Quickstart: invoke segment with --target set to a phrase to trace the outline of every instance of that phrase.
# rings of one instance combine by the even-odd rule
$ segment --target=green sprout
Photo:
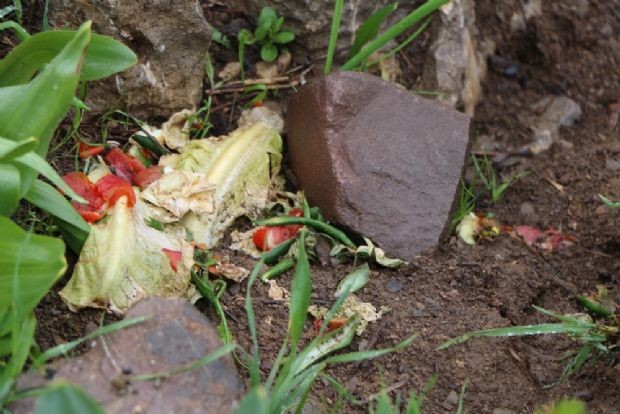
[[[245,45],[261,44],[261,59],[266,62],[273,62],[278,56],[281,46],[292,42],[295,38],[294,33],[288,30],[283,30],[284,17],[278,17],[275,10],[269,7],[262,8],[259,18],[258,27],[252,32],[246,29],[241,30],[238,34],[239,48],[239,59],[242,64]]]

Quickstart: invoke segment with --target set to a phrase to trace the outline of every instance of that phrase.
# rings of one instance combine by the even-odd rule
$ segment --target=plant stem
[[[338,33],[340,26],[341,17],[344,4],[344,0],[336,0],[335,3],[334,12],[332,20],[332,23],[327,55],[324,70],[324,74],[326,75],[330,73],[332,68],[335,51],[337,43]]]

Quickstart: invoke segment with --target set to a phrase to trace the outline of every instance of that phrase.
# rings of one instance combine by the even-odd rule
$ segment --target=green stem
[[[294,224],[306,225],[326,234],[336,240],[348,247],[355,249],[356,245],[348,238],[344,232],[328,224],[318,220],[301,217],[297,217],[281,216],[259,221],[257,223],[258,225],[267,226],[278,226]]]
[[[330,73],[332,67],[337,43],[338,33],[340,26],[341,17],[344,4],[344,0],[336,0],[335,3],[330,36],[327,55],[324,70],[324,74],[326,75]]]

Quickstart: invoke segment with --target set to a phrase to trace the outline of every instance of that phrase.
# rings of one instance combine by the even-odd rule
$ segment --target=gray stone
[[[388,254],[409,260],[426,248],[434,246],[447,232],[468,147],[470,119],[465,115],[420,97],[371,75],[353,72],[336,72],[325,78],[318,78],[303,87],[291,99],[287,114],[288,147],[292,169],[301,187],[312,204],[318,206],[327,218],[370,238],[382,247]]]
[[[526,218],[530,218],[534,216],[535,214],[535,208],[533,204],[529,202],[523,202],[520,206],[519,210],[519,214],[523,217]]]
[[[582,113],[580,105],[573,100],[565,96],[553,96],[547,97],[536,103],[532,108],[536,111],[542,111],[531,127],[533,131],[533,142],[527,146],[528,150],[535,154],[545,151],[550,148],[552,144],[558,141],[560,126],[568,127],[581,117]]]
[[[92,19],[94,32],[111,36],[123,42],[138,54],[139,64],[112,79],[91,84],[86,102],[95,113],[101,113],[112,107],[120,107],[129,111],[134,115],[146,118],[159,116],[167,118],[173,113],[186,108],[191,109],[199,104],[202,94],[205,56],[210,44],[211,32],[197,0],[178,0],[172,1],[150,0],[119,1],[114,0],[51,0],[50,5],[50,21],[54,27],[76,27],[85,20]]]
[[[186,301],[179,299],[149,298],[139,303],[127,313],[127,319],[147,315],[151,318],[144,322],[116,332],[92,343],[92,349],[78,358],[62,360],[50,366],[57,371],[54,380],[61,378],[79,385],[102,405],[108,414],[142,413],[156,414],[181,413],[232,413],[244,388],[231,357],[227,356],[202,367],[155,381],[130,381],[130,376],[171,371],[197,360],[218,349],[222,344],[215,329],[203,314]],[[20,379],[18,387],[22,389],[31,386],[41,385],[46,381],[37,374],[28,374]],[[23,400],[11,407],[15,414],[32,412],[33,400]]]
[[[226,3],[236,10],[242,12],[247,16],[254,19],[255,25],[263,7],[272,7],[281,16],[285,18],[284,27],[293,31],[296,35],[295,45],[302,50],[296,50],[298,57],[308,57],[313,60],[324,56],[329,40],[332,17],[334,6],[334,0],[231,0]],[[377,0],[373,1],[354,0],[345,2],[343,11],[338,39],[338,50],[344,49],[348,51],[353,41],[355,31],[375,10],[382,6],[394,2],[390,0]],[[414,9],[413,4],[403,3],[388,22],[394,21]]]
[[[442,92],[439,98],[451,106],[462,106],[468,116],[473,116],[475,107],[481,96],[481,83],[487,73],[486,58],[493,53],[495,47],[492,42],[481,42],[475,23],[475,9],[473,0],[454,0],[440,8],[434,27],[433,39],[424,67],[423,81],[425,88]]]
[[[509,409],[501,408],[497,408],[492,411],[492,414],[518,414],[514,411]]]

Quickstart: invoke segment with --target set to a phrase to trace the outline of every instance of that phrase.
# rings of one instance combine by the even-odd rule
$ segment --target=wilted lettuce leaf
[[[144,203],[138,198],[138,202],[134,208],[128,208],[126,198],[122,197],[108,214],[108,218],[92,226],[92,230],[85,244],[70,281],[59,293],[72,310],[84,307],[106,308],[120,315],[142,298],[149,296],[162,296],[189,297],[190,271],[193,261],[193,247],[183,239],[165,233],[148,226],[144,220],[148,218]],[[177,265],[176,271],[172,269],[170,258],[162,249],[181,252],[181,257]]]
[[[177,186],[176,190],[165,183],[168,179],[165,174],[161,179],[166,185],[156,182],[150,186],[143,198],[159,208],[163,208],[178,217],[181,212],[180,223],[193,237],[196,242],[204,243],[208,248],[214,247],[221,238],[225,229],[239,216],[256,213],[267,206],[270,191],[273,184],[272,178],[279,172],[282,156],[282,140],[276,129],[260,122],[233,131],[229,136],[195,140],[186,145],[179,157],[166,160],[167,165],[177,170],[174,174],[179,175],[179,171],[192,174],[192,180],[213,185],[214,191],[183,192],[182,186]],[[195,177],[204,177],[198,181]]]

